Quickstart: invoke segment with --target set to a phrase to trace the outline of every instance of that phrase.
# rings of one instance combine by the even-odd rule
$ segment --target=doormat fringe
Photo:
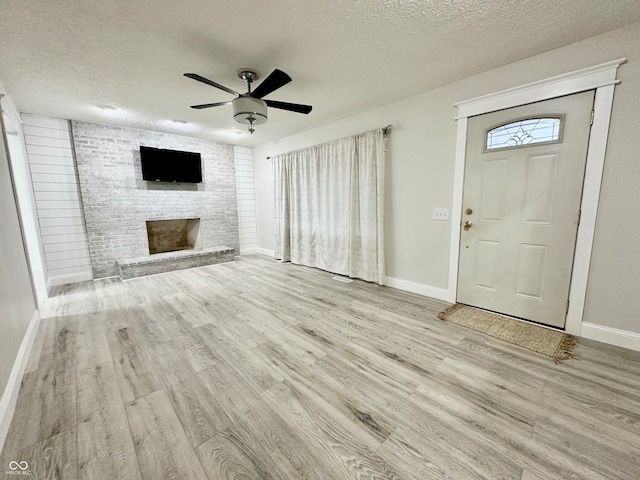
[[[438,314],[438,318],[444,321],[448,321],[472,329],[550,357],[557,363],[574,357],[574,349],[577,343],[577,338],[568,334],[490,312],[461,304],[454,304]]]
[[[569,334],[563,334],[564,338],[556,350],[552,358],[553,358],[555,363],[559,363],[562,361],[575,357],[574,350],[577,344],[577,338]]]

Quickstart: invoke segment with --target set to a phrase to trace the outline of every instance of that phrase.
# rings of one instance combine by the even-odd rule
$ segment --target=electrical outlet
[[[449,209],[447,208],[434,208],[433,211],[432,219],[434,220],[447,221],[449,220]]]

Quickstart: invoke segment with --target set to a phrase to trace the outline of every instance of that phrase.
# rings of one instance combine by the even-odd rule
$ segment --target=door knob
[[[466,231],[470,229],[472,225],[472,222],[468,221],[466,221],[463,226],[464,230]]]

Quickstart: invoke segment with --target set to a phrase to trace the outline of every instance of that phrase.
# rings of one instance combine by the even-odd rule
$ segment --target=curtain
[[[347,276],[385,284],[384,236],[384,224],[383,220],[385,155],[383,133],[380,129],[308,148],[271,157],[274,182],[274,203],[276,234],[276,259],[314,267]]]

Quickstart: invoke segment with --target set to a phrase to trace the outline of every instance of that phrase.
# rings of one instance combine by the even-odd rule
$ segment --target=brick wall
[[[115,261],[149,254],[145,221],[180,218],[200,218],[200,236],[202,248],[226,246],[239,250],[238,219],[233,147],[193,138],[76,121],[72,121],[72,130],[94,279],[118,274]],[[142,179],[139,149],[140,145],[201,153],[202,159],[203,182],[199,184],[171,184],[148,182]]]

